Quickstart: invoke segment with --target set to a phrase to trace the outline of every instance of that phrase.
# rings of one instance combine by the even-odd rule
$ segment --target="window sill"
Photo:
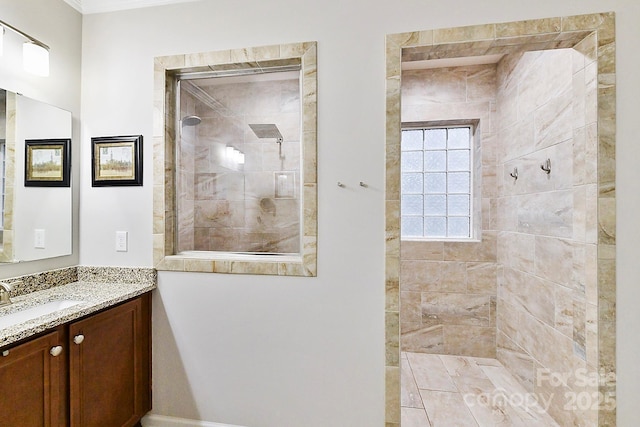
[[[414,237],[416,238],[408,237],[401,237],[401,241],[420,242],[433,242],[456,243],[481,243],[482,241],[481,239],[473,238],[422,238]]]

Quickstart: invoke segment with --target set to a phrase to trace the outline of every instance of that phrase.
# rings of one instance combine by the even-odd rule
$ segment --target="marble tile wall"
[[[222,84],[201,83],[208,102],[202,102],[184,89],[181,94],[181,117],[194,114],[203,120],[198,126],[183,126],[180,144],[181,152],[178,169],[180,175],[178,205],[178,251],[204,251],[300,253],[300,197],[298,186],[294,184],[292,197],[276,197],[274,172],[281,171],[291,172],[294,182],[300,183],[300,100],[298,79],[237,82],[237,76]],[[275,139],[259,139],[249,127],[248,123],[275,123],[284,137],[281,148]],[[246,155],[243,166],[228,160],[225,150],[229,145]]]
[[[483,357],[496,357],[496,327],[497,239],[495,211],[496,203],[495,127],[497,68],[495,64],[402,71],[402,122],[432,122],[463,119],[479,121],[476,136],[476,196],[474,202],[481,229],[478,233],[481,242],[433,242],[402,240],[400,256],[400,310],[401,346],[403,351]]]
[[[598,412],[589,410],[566,411],[569,399],[582,391],[597,392],[595,388],[575,384],[575,371],[580,368],[595,375],[598,366],[593,314],[598,310],[595,290],[595,276],[597,233],[597,185],[596,94],[597,61],[573,49],[525,52],[501,61],[498,67],[498,164],[500,169],[497,229],[498,290],[497,295],[497,358],[515,375],[528,391],[551,398],[550,414],[562,425],[595,425]],[[564,384],[551,383],[545,372],[571,374]],[[551,171],[548,175],[540,166],[550,158]],[[519,177],[516,181],[508,173],[518,168]]]

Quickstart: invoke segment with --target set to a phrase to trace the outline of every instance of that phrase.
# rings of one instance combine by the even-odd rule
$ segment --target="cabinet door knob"
[[[62,352],[63,348],[62,346],[55,346],[51,348],[50,353],[51,355],[55,357],[59,356]]]
[[[73,338],[73,342],[78,345],[82,343],[84,340],[84,335],[80,334],[78,335],[77,335]]]

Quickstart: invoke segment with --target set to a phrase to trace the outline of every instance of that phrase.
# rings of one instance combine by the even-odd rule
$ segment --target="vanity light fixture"
[[[49,75],[49,47],[45,44],[14,27],[0,20],[1,33],[3,35],[5,27],[26,39],[23,45],[23,66],[24,70],[32,74],[45,77]]]
[[[49,53],[48,49],[33,42],[28,41],[23,44],[23,66],[24,70],[32,74],[44,77],[49,76]]]

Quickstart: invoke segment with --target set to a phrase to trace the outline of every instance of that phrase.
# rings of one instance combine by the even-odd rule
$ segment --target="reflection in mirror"
[[[2,218],[0,262],[12,262],[29,261],[67,255],[72,253],[72,196],[71,187],[30,186],[25,188],[25,140],[62,139],[72,139],[72,120],[70,112],[5,90],[0,90],[0,145]]]
[[[5,200],[5,158],[6,136],[7,132],[6,128],[7,124],[7,94],[6,90],[0,89],[0,248],[3,247],[4,239],[4,222]]]

